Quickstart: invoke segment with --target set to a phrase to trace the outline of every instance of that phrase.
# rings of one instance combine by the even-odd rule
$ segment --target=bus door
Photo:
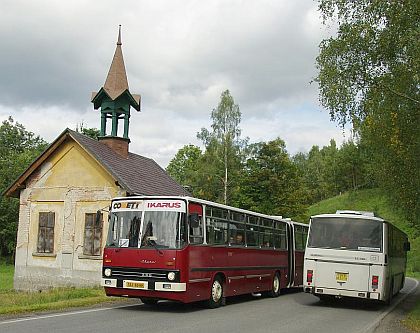
[[[299,286],[303,285],[303,277],[304,255],[306,244],[308,227],[306,226],[295,224],[293,224],[294,244],[294,281],[293,279],[294,286]]]
[[[292,223],[287,223],[287,228],[288,238],[287,236],[288,242],[288,251],[289,263],[288,268],[289,266],[288,275],[288,286],[290,287],[294,285],[295,267],[295,245],[294,247],[295,241],[294,239],[295,237],[293,225]]]

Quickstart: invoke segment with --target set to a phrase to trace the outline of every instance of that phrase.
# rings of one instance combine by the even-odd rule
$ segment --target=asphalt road
[[[345,333],[370,331],[390,308],[379,303],[342,300],[331,302],[320,302],[317,297],[296,290],[286,292],[278,298],[273,299],[251,296],[245,296],[228,299],[226,306],[216,309],[207,309],[197,304],[184,305],[171,302],[162,302],[153,308],[139,303],[109,308],[98,308],[69,312],[37,315],[0,321],[0,332],[4,333],[11,332],[33,333],[38,332],[85,332],[111,332],[115,333],[128,332],[141,332],[156,333],[160,332],[177,333],[197,332],[201,333],[212,332],[297,332],[301,333],[306,332],[316,333],[335,332]],[[405,287],[398,296],[393,299],[393,305],[397,304],[416,284],[415,280],[407,279]]]

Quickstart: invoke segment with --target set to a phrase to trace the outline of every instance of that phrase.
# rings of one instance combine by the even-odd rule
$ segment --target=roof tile
[[[130,152],[128,156],[129,157],[125,158],[116,153],[110,148],[104,144],[80,133],[68,129],[69,134],[75,140],[91,154],[99,163],[103,165],[118,182],[120,186],[124,188],[129,194],[146,195],[182,195],[187,196],[191,194],[168,175],[165,170],[158,165],[154,160]]]

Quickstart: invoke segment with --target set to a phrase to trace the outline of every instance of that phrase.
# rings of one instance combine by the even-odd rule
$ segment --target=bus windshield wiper
[[[163,254],[163,251],[160,250],[157,245],[155,239],[156,241],[156,237],[150,236],[148,237],[146,237],[146,239],[147,243],[148,243],[152,246],[153,246],[160,256],[164,255]]]

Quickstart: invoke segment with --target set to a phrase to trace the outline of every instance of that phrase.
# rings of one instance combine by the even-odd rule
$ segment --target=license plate
[[[125,286],[127,288],[143,289],[144,287],[144,283],[142,282],[136,282],[126,281]]]
[[[336,280],[342,282],[347,282],[348,280],[348,273],[336,272]]]

